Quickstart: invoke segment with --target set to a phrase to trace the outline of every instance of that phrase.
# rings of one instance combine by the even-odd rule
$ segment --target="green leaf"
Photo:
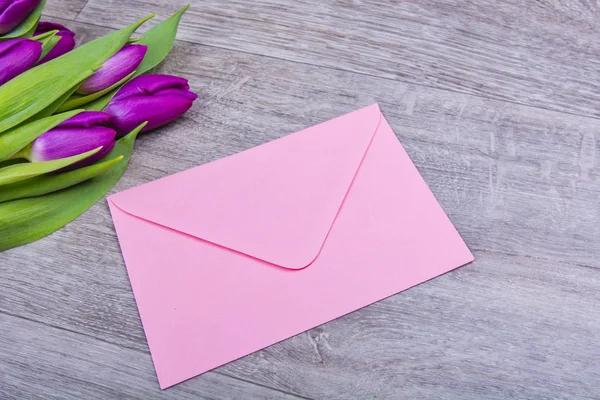
[[[79,86],[85,79],[93,74],[93,71],[89,71],[90,73],[86,76],[85,76],[80,80],[75,83],[70,89],[48,106],[41,111],[29,118],[26,122],[29,122],[48,117],[55,113],[66,100],[76,91]],[[82,106],[82,112],[84,109]]]
[[[0,203],[12,200],[38,196],[58,191],[67,188],[104,173],[122,160],[122,155],[104,162],[99,162],[89,166],[58,174],[54,174],[42,175],[11,184],[3,186],[0,192]]]
[[[35,23],[31,25],[30,29],[26,33],[22,35],[22,37],[27,38],[31,38],[35,33],[35,31],[40,21],[41,17],[39,17],[35,22]]]
[[[107,88],[98,92],[88,95],[82,95],[74,94],[70,96],[68,100],[63,103],[56,111],[59,112],[70,110],[81,107],[86,104],[91,102],[101,97],[105,94],[119,87],[133,77],[136,71],[134,71],[118,82]]]
[[[38,24],[46,2],[46,0],[42,0],[38,5],[29,15],[23,22],[10,32],[0,37],[0,41],[5,40],[16,38],[25,37],[31,37],[33,34]]]
[[[53,128],[64,121],[82,112],[82,110],[75,110],[37,120],[14,128],[0,134],[0,161],[4,161],[13,156],[42,134]]]
[[[166,20],[150,29],[140,38],[135,38],[135,44],[147,45],[148,49],[143,60],[137,68],[134,77],[141,75],[158,65],[169,53],[172,48],[176,35],[179,23],[182,16],[189,6],[188,4],[176,13]],[[84,108],[89,111],[90,110],[100,111],[107,105],[117,92],[120,86],[112,91],[94,101],[87,104]]]
[[[143,74],[156,66],[169,54],[174,42],[180,20],[184,12],[189,8],[189,4],[166,20],[150,29],[143,34],[141,38],[136,44],[148,46],[148,49],[141,63],[137,68],[136,76]]]
[[[40,39],[35,39],[42,42],[42,52],[38,60],[38,62],[44,58],[54,47],[61,39],[61,37],[56,35],[59,30],[54,30],[38,36],[48,35]]]
[[[49,161],[24,163],[13,165],[0,169],[0,190],[1,186],[16,182],[40,175],[59,170],[84,159],[98,152],[103,147],[101,146],[93,150],[73,156]]]
[[[87,111],[102,111],[118,91],[120,87],[114,89],[108,93],[95,100],[88,103],[82,106],[83,109]]]
[[[0,168],[20,163],[29,162],[25,159],[21,158],[17,158],[15,159],[11,159],[3,161],[0,161]]]
[[[59,31],[57,30],[50,30],[52,31],[45,32],[30,38],[33,40],[40,41],[44,41],[44,40],[54,36]]]
[[[73,82],[79,82],[89,75],[89,71],[100,67],[102,63],[116,53],[126,43],[133,32],[153,14],[125,28],[90,42],[55,59],[31,69],[6,83],[0,87],[0,132],[7,130],[26,120],[46,108],[62,96],[73,87]]]
[[[131,154],[136,136],[145,124],[142,124],[129,134],[117,141],[115,146],[106,158],[114,158],[122,155],[124,160],[104,173],[86,181],[63,190],[41,196],[16,200],[0,203],[0,252],[15,247],[32,242],[50,234],[72,221],[101,199],[116,183],[125,171]]]

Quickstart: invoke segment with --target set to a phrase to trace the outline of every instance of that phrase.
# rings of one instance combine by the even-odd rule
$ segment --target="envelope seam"
[[[108,196],[107,200],[118,209],[130,216],[177,233],[214,245],[227,250],[276,267],[291,271],[298,271],[304,269],[313,264],[321,253],[324,246],[344,204],[353,185],[357,175],[368,153],[372,143],[381,125],[383,115],[377,104],[378,112],[378,120],[372,133],[368,143],[356,168],[339,206],[315,255],[307,264],[299,267],[290,267],[278,264],[273,262],[212,241],[202,237],[191,234],[143,217],[124,209],[111,198],[115,195]]]
[[[148,219],[138,216],[126,210],[121,207],[109,197],[107,200],[113,205],[121,211],[130,216],[140,220],[166,229],[173,232],[204,242],[243,256],[248,257],[273,266],[278,268],[282,268],[286,270],[290,269],[283,267],[271,262],[248,254],[214,242],[208,240],[176,229],[170,227]]]
[[[373,133],[362,157],[344,195],[343,199],[324,238],[319,250],[315,256],[310,263],[303,267],[296,270],[301,270],[306,268],[313,264],[318,257],[321,253],[333,227],[334,226],[339,215],[353,186],[357,176],[368,153],[371,147],[373,141],[381,125],[381,122],[383,118],[383,115],[381,111],[379,111],[379,119],[375,129]]]

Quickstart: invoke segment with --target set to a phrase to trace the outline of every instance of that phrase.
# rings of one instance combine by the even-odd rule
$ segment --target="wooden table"
[[[171,125],[139,138],[130,167],[114,191],[118,191],[215,160],[378,101],[383,112],[424,177],[477,259],[470,265],[161,392],[158,385],[106,203],[102,201],[64,229],[35,243],[0,254],[0,399],[423,399],[600,399],[600,52],[598,4],[585,0],[539,1],[520,0],[472,1],[281,0],[239,1],[197,0],[185,14],[173,52],[158,71],[185,76],[200,97],[188,114]],[[82,43],[155,11],[161,21],[188,0],[49,0],[45,17],[72,27]]]

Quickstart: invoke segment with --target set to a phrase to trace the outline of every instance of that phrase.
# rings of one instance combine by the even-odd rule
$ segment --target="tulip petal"
[[[168,88],[176,88],[184,90],[189,90],[189,87],[187,79],[171,75],[155,74],[150,74],[137,77],[123,86],[113,98],[115,101],[134,96],[146,96]]]
[[[127,167],[133,148],[134,141],[139,129],[137,129],[118,141],[114,148],[107,157],[112,158],[123,156],[122,161],[104,173],[91,179],[74,186],[45,195],[1,203],[0,210],[0,252],[8,249],[35,241],[57,230],[76,218],[98,201],[117,183]]]
[[[45,58],[48,53],[57,45],[61,38],[57,35],[57,31],[51,31],[37,36],[31,39],[38,41],[42,43],[42,52],[39,59],[38,58],[38,63]]]
[[[35,162],[58,159],[80,154],[101,146],[105,147],[114,142],[116,132],[112,129],[100,126],[91,128],[79,129],[72,129],[56,128],[49,131],[40,136],[32,143],[30,153],[30,160]]]
[[[118,90],[118,88],[128,81],[135,75],[135,71],[110,87],[95,93],[88,95],[80,95],[75,93],[72,95],[63,103],[60,106],[56,111],[60,112],[74,109],[79,108],[87,108],[91,102],[92,103],[101,98],[108,93]],[[104,108],[94,108],[90,107],[90,111]]]
[[[52,49],[38,64],[42,64],[60,56],[72,50],[75,46],[75,33],[71,31],[61,24],[43,21],[39,23],[35,31],[35,35],[37,35],[54,30],[58,30],[57,36],[61,37],[59,41]]]
[[[55,127],[67,119],[81,112],[81,110],[75,110],[67,112],[37,119],[31,122],[20,125],[4,132],[0,136],[0,162],[17,156],[21,157],[25,155],[24,148],[30,143],[49,130]]]
[[[66,157],[102,146],[100,151],[86,158],[60,170],[60,171],[73,170],[92,163],[101,158],[113,149],[116,133],[113,129],[97,125],[108,123],[111,118],[110,114],[94,111],[78,113],[37,138],[31,145],[28,158],[33,161],[50,160]]]
[[[38,60],[42,52],[42,43],[37,41],[22,38],[20,39],[15,39],[0,43],[0,86],[32,67]]]
[[[154,96],[167,95],[171,95],[171,94],[185,97],[193,101],[194,100],[198,98],[197,94],[188,90],[184,90],[176,88],[167,88],[169,89],[164,89],[154,93]]]
[[[0,133],[12,128],[38,114],[43,113],[51,107],[54,112],[70,94],[70,88],[90,76],[94,69],[113,55],[126,43],[133,32],[143,23],[155,15],[150,15],[127,27],[87,43],[56,59],[27,71],[0,87]],[[44,0],[39,5],[44,5]]]
[[[184,12],[189,8],[188,4],[164,21],[156,25],[145,32],[139,40],[134,39],[135,43],[148,46],[148,50],[142,61],[133,74],[139,76],[149,71],[163,61],[170,51],[173,45],[180,20]],[[86,104],[84,108],[88,110],[101,110],[108,104],[118,91],[118,89],[114,89],[91,102]]]
[[[57,36],[60,36],[60,40],[53,48],[39,63],[42,64],[49,61],[61,56],[66,53],[72,50],[75,46],[74,35],[65,35],[58,32]]]
[[[134,71],[137,66],[141,63],[147,50],[146,46],[131,44],[124,46],[121,50],[103,64],[103,66],[82,84],[78,89],[78,93],[85,94],[89,94],[103,90],[113,85]]]
[[[43,21],[38,24],[36,28],[35,33],[36,36],[41,34],[55,30],[58,30],[57,36],[61,37],[61,41],[55,46],[54,51],[50,53],[44,58],[43,62],[49,61],[49,60],[57,57],[73,49],[75,45],[75,33],[67,28],[62,24],[51,22]]]
[[[192,105],[193,101],[184,96],[176,95],[167,95],[163,96],[135,97],[119,101],[113,101],[105,108],[105,112],[110,113],[113,117],[109,125],[117,131],[118,137],[123,135],[144,121],[149,121],[142,131],[145,132],[168,123],[185,113]]]
[[[58,23],[45,21],[40,21],[37,26],[35,30],[35,35],[39,35],[39,34],[48,32],[53,30],[64,31],[71,31],[63,25]]]
[[[111,118],[110,114],[104,112],[94,111],[86,111],[73,116],[60,124],[55,128],[89,128],[96,125],[103,125],[109,122]]]
[[[30,40],[28,39],[23,38],[20,38],[16,39],[12,39],[4,42],[0,42],[0,56],[5,56],[9,54],[16,47],[25,41]]]
[[[112,150],[115,145],[115,141],[112,142],[105,146],[103,146],[101,150],[94,154],[80,161],[74,163],[57,171],[57,172],[61,172],[70,171],[86,166],[90,165],[102,158],[106,155]]]
[[[5,0],[0,3],[0,36],[11,31],[24,21],[29,14],[37,7],[41,0],[17,0],[9,1]]]

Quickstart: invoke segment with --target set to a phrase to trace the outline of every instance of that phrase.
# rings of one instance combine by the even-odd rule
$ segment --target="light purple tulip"
[[[103,112],[93,111],[89,111],[78,114],[38,137],[32,144],[29,156],[30,160],[35,162],[53,160],[73,156],[102,147],[99,152],[66,168],[73,169],[91,164],[105,155],[114,147],[116,134],[114,130],[105,126],[110,121],[111,116]]]
[[[41,42],[23,38],[19,38],[0,42],[0,86],[35,65],[42,52],[42,46]]]
[[[27,16],[37,7],[41,0],[0,0],[0,36],[10,32],[26,19]]]
[[[77,91],[81,94],[91,94],[100,91],[109,87],[121,80],[134,71],[142,61],[147,50],[147,46],[141,45],[130,44],[124,46],[121,50],[103,64],[103,66],[91,76],[83,82]]]
[[[72,50],[75,46],[75,33],[58,23],[46,22],[40,22],[35,31],[34,35],[39,35],[54,30],[58,30],[57,36],[61,38],[59,41],[38,64],[42,64],[58,57]]]
[[[187,111],[198,96],[194,93],[189,91],[188,81],[183,78],[167,75],[142,75],[130,81],[121,88],[104,110],[113,116],[109,125],[117,131],[117,136],[120,137],[128,133],[143,122],[148,121],[142,132],[148,131],[172,121]]]

